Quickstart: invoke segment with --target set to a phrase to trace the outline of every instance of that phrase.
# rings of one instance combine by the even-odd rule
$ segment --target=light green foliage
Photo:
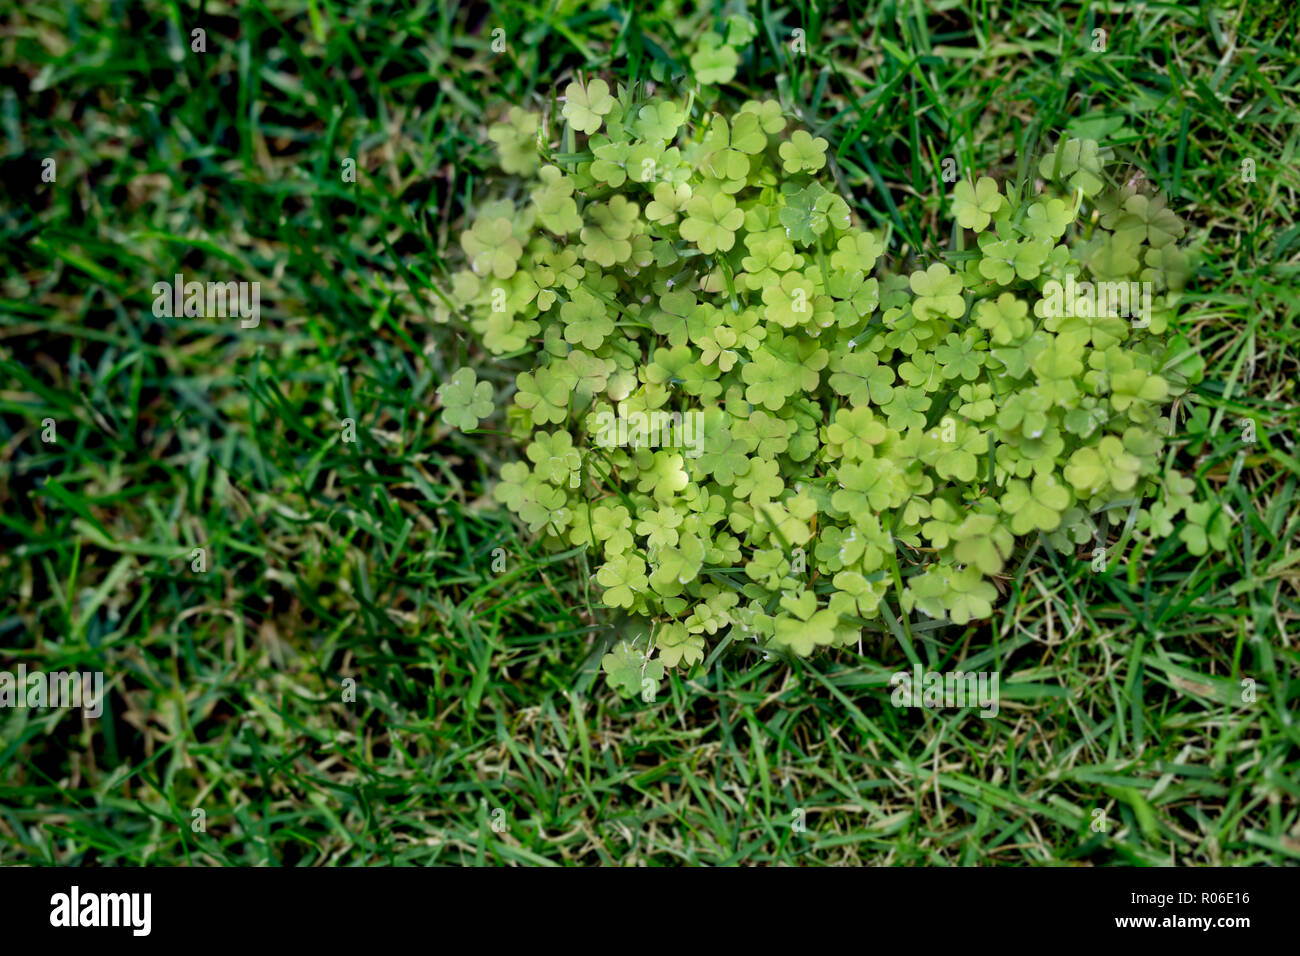
[[[454,373],[450,381],[439,386],[438,393],[443,406],[442,418],[444,422],[463,431],[467,431],[476,428],[481,420],[490,416],[494,408],[491,385],[486,382],[477,382],[476,372],[469,368],[461,368]]]
[[[570,82],[565,91],[565,104],[562,111],[563,115],[577,131],[590,134],[600,129],[604,117],[612,111],[616,104],[610,93],[608,85],[603,79],[591,79],[585,87],[579,82]]]
[[[796,130],[788,141],[781,144],[779,153],[783,161],[783,167],[786,173],[797,173],[802,171],[815,172],[825,165],[825,152],[828,144],[826,140],[820,137],[814,138],[805,130]]]
[[[1039,172],[1043,177],[1067,185],[1070,190],[1079,189],[1088,197],[1094,197],[1106,186],[1102,177],[1105,165],[1111,158],[1111,151],[1100,148],[1097,142],[1091,140],[1069,139],[1063,141],[1039,162]]]
[[[1177,533],[1194,554],[1226,546],[1229,516],[1219,505],[1196,504],[1191,482],[1166,468],[1165,407],[1197,381],[1202,366],[1181,341],[1161,341],[1189,263],[1175,244],[1184,227],[1160,199],[1118,185],[1097,143],[1067,139],[1037,165],[1046,190],[1029,197],[985,177],[957,184],[948,201],[970,255],[921,262],[908,276],[876,274],[884,249],[879,237],[860,228],[824,173],[827,143],[789,125],[779,104],[749,102],[731,117],[666,99],[642,99],[594,80],[566,91],[565,116],[590,139],[533,172],[519,207],[489,203],[463,240],[470,267],[452,279],[452,296],[490,352],[531,354],[533,366],[518,375],[510,421],[526,459],[504,467],[494,495],[557,549],[587,548],[605,603],[653,626],[656,637],[617,643],[603,661],[610,683],[631,694],[662,668],[701,664],[721,634],[795,655],[859,642],[862,628],[903,609],[962,624],[991,616],[999,591],[991,579],[1009,573],[1019,538],[1044,534],[1058,551],[1088,542],[1098,527],[1092,516],[1112,506],[1143,501],[1131,532],[1145,540]],[[1098,298],[1096,282],[1151,282],[1149,313],[1134,314],[1143,298]],[[514,134],[500,137],[505,162],[528,171]],[[530,120],[511,113],[510,130],[533,129]],[[748,35],[741,22],[727,36]]]
[[[759,35],[758,25],[750,15],[741,13],[729,16],[716,29],[703,33],[695,43],[689,61],[696,82],[703,86],[730,83],[735,77],[740,61],[740,51],[749,46]]]
[[[952,202],[952,212],[959,225],[966,229],[983,230],[988,226],[992,214],[996,213],[1005,202],[995,181],[988,177],[980,177],[974,186],[964,181],[957,183]]]
[[[502,169],[507,172],[531,176],[539,167],[539,158],[536,141],[540,117],[519,107],[511,107],[504,119],[489,128],[489,138],[497,145]]]
[[[689,59],[698,81],[702,84],[726,83],[734,78],[739,59],[736,49],[724,42],[723,38],[713,33],[708,33],[701,40],[696,50]]]
[[[716,193],[711,199],[701,195],[694,196],[686,205],[687,219],[681,224],[680,234],[683,239],[695,243],[702,253],[730,250],[734,243],[735,233],[744,222],[744,213],[736,207],[734,199],[724,193]]]
[[[512,225],[509,219],[484,217],[476,220],[471,229],[461,234],[461,245],[470,261],[474,273],[507,280],[515,274],[517,262],[523,251],[521,244],[513,235]]]
[[[636,642],[624,639],[616,642],[610,652],[603,657],[602,666],[606,673],[608,683],[625,696],[630,697],[641,694],[649,687],[652,693],[664,675],[664,663],[660,660],[650,658],[645,649]]]

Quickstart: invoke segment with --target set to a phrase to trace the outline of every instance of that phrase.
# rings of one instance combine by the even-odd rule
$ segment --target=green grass
[[[1063,128],[1099,135],[1167,192],[1203,254],[1181,328],[1207,360],[1207,379],[1179,406],[1176,461],[1233,519],[1228,552],[1195,559],[1176,540],[1144,550],[1116,515],[1112,570],[1091,574],[1088,554],[1025,553],[991,622],[870,635],[861,648],[790,666],[734,646],[648,704],[611,695],[597,671],[609,629],[581,555],[542,555],[485,493],[510,445],[448,430],[431,410],[447,372],[469,362],[501,393],[516,370],[486,361],[470,336],[432,322],[434,291],[467,206],[495,175],[484,125],[509,102],[548,104],[577,69],[630,80],[677,74],[711,14],[579,4],[389,5],[315,0],[208,5],[201,21],[175,5],[90,3],[80,8],[38,1],[3,8],[0,173],[4,297],[0,325],[0,668],[103,670],[110,695],[100,721],[67,709],[0,714],[0,861],[51,864],[609,864],[836,863],[1030,865],[1286,864],[1300,860],[1298,439],[1300,62],[1295,5],[937,3],[753,6],[761,32],[723,98],[777,95],[833,147],[838,177],[864,223],[887,232],[898,263],[948,248],[935,224],[946,194],[939,163],[1009,178]],[[891,708],[887,676],[914,663],[1002,671],[1000,716]],[[179,271],[194,279],[261,281],[262,325],[153,317],[151,285]],[[790,54],[792,28],[806,30],[808,56]],[[207,53],[188,51],[193,27],[207,29]],[[57,159],[57,183],[39,181],[44,157]],[[357,183],[340,180],[343,158],[357,159]],[[489,48],[496,25],[507,29],[507,53]],[[1107,30],[1106,53],[1089,51],[1093,29]],[[194,547],[207,549],[207,572],[190,570]],[[40,441],[45,418],[57,421],[58,443]],[[1257,443],[1242,443],[1241,419],[1255,420]],[[341,419],[355,420],[358,442],[341,441]],[[1241,701],[1241,679],[1256,681],[1256,702]],[[491,572],[494,548],[505,549],[507,572]],[[1242,159],[1255,160],[1256,182],[1242,182]]]

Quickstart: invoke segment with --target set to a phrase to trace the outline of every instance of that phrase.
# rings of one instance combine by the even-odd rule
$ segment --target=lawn
[[[1279,0],[1228,6],[972,2],[751,5],[757,33],[728,81],[700,85],[692,54],[744,4],[385,4],[298,0],[243,4],[6,4],[0,36],[0,254],[4,259],[0,343],[0,669],[103,672],[104,714],[17,707],[0,712],[0,864],[153,865],[1281,865],[1300,861],[1300,573],[1296,380],[1300,375],[1300,59],[1296,5]],[[467,436],[439,419],[437,387],[465,364],[506,395],[525,364],[495,361],[462,325],[435,321],[470,207],[503,178],[486,128],[515,103],[547,111],[577,75],[693,92],[701,106],[771,98],[830,147],[837,182],[862,224],[882,233],[897,264],[925,262],[947,246],[945,158],[966,174],[1008,179],[1064,132],[1100,139],[1166,193],[1200,255],[1178,324],[1206,362],[1205,379],[1177,405],[1173,460],[1230,519],[1225,548],[1194,556],[1176,534],[1157,548],[1112,525],[1110,569],[1029,541],[1005,575],[992,620],[867,634],[862,646],[790,662],[725,640],[703,668],[669,677],[653,702],[614,694],[599,669],[613,630],[584,552],[546,552],[490,494],[501,467],[522,453],[498,428]],[[916,665],[1002,673],[999,714],[891,707],[889,675]],[[192,317],[156,307],[155,283],[184,279],[260,283],[260,322]]]

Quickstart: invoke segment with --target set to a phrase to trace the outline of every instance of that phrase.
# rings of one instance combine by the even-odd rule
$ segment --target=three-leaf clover
[[[580,289],[570,301],[563,304],[559,310],[564,323],[564,340],[573,344],[581,344],[585,349],[596,350],[614,329],[614,321],[608,317],[606,305],[594,296]]]
[[[721,37],[714,33],[707,33],[702,38],[697,49],[690,58],[691,67],[698,82],[705,85],[710,85],[729,82],[734,78],[739,61],[739,57],[735,49],[723,42]]]
[[[694,243],[706,254],[730,250],[735,243],[735,233],[741,226],[744,220],[744,213],[736,207],[734,199],[729,195],[719,192],[710,199],[704,196],[694,196],[686,205],[686,220],[681,224],[680,231],[682,238]]]
[[[953,214],[962,228],[982,231],[989,225],[992,216],[1002,208],[1005,202],[994,179],[981,176],[973,186],[965,180],[959,181],[955,186],[951,204]]]
[[[530,412],[534,422],[540,424],[563,422],[567,416],[571,390],[570,382],[546,366],[534,372],[522,372],[516,377],[517,391],[515,403]]]
[[[615,552],[596,572],[596,581],[606,589],[603,596],[607,605],[619,607],[631,607],[637,594],[648,585],[645,562],[635,555]]]
[[[597,78],[589,81],[585,88],[576,81],[569,84],[564,93],[565,104],[561,113],[575,130],[589,134],[598,131],[605,116],[610,113],[616,104],[607,84],[604,80]]]
[[[934,316],[946,316],[950,318],[959,318],[964,314],[965,304],[962,294],[962,284],[960,276],[953,274],[943,263],[935,263],[923,271],[913,272],[910,278],[911,287],[918,297],[913,304],[913,311],[918,319],[924,320]]]
[[[664,666],[662,662],[652,658],[634,642],[623,639],[618,641],[602,659],[601,663],[609,685],[626,697],[644,696],[648,680],[650,691],[654,689],[664,676]]]
[[[1011,530],[1018,535],[1026,534],[1034,530],[1051,531],[1059,526],[1062,513],[1070,506],[1071,498],[1068,488],[1060,483],[1051,475],[1035,474],[1030,485],[1019,479],[1011,480],[999,502],[1003,510],[1011,516]]]
[[[471,268],[479,275],[494,275],[501,279],[509,279],[516,272],[517,264],[523,253],[523,247],[513,235],[513,226],[508,218],[479,218],[472,227],[461,234],[461,244],[470,261]]]
[[[644,105],[637,113],[637,118],[634,124],[634,130],[638,136],[646,140],[654,140],[670,142],[674,139],[686,119],[686,115],[680,106],[672,101],[662,100]]]
[[[796,130],[788,141],[781,144],[778,150],[783,162],[783,167],[787,173],[814,172],[822,168],[826,163],[825,153],[829,142],[821,137],[814,138],[805,130]]]
[[[629,258],[632,253],[632,245],[628,240],[632,235],[640,213],[637,204],[617,194],[607,202],[593,205],[586,210],[590,218],[580,232],[580,237],[583,243],[583,255],[605,269]]]
[[[464,431],[476,428],[480,420],[489,416],[493,410],[492,389],[488,382],[476,382],[477,376],[474,369],[463,367],[455,372],[449,381],[438,387],[438,393],[443,405],[442,419],[448,424]]]
[[[1039,172],[1045,178],[1067,183],[1071,189],[1078,189],[1088,196],[1095,196],[1105,185],[1101,177],[1106,161],[1109,157],[1108,151],[1101,150],[1097,141],[1072,138],[1064,141],[1039,162]]]
[[[529,176],[539,168],[539,153],[537,147],[537,134],[540,116],[513,105],[502,121],[492,125],[489,129],[489,136],[497,145],[502,171]]]
[[[682,210],[693,194],[689,186],[685,184],[673,184],[666,182],[658,182],[654,188],[652,201],[647,204],[645,211],[647,218],[662,225],[670,225],[676,222],[678,212]]]

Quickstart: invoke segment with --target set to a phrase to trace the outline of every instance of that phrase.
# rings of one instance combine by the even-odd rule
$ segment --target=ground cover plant
[[[1099,143],[1070,137],[1029,169],[1050,186],[961,181],[950,196],[956,235],[977,240],[954,270],[941,261],[880,283],[873,273],[884,248],[878,235],[854,226],[848,202],[818,180],[827,142],[788,125],[779,102],[750,100],[729,118],[714,111],[689,135],[691,102],[643,96],[597,79],[569,84],[557,141],[586,133],[583,151],[567,150],[565,167],[542,163],[545,118],[516,107],[491,131],[506,169],[534,174],[526,203],[495,199],[482,205],[460,240],[467,261],[446,295],[494,354],[510,357],[546,345],[516,381],[514,431],[527,441],[526,459],[505,464],[493,494],[558,549],[597,546],[605,604],[655,622],[648,639],[620,640],[603,659],[611,685],[652,696],[663,668],[701,663],[712,635],[758,639],[764,647],[807,655],[820,646],[861,645],[863,624],[887,614],[891,585],[902,610],[961,625],[990,615],[1016,537],[1041,531],[1061,551],[1101,538],[1094,516],[1128,506],[1141,531],[1163,538],[1192,499],[1193,482],[1168,465],[1160,414],[1200,376],[1204,365],[1182,336],[1165,337],[1191,263],[1176,243],[1186,230],[1162,198],[1113,181]],[[470,429],[495,408],[490,389],[467,367],[440,388],[446,421]],[[1203,554],[1205,535],[1188,539]]]
[[[1299,76],[1294,8],[1279,1],[1233,7],[1150,5],[14,4],[3,11],[0,176],[0,668],[102,672],[104,712],[92,718],[73,708],[0,708],[0,861],[61,864],[1288,864],[1300,857],[1296,645],[1297,225],[1294,223]],[[647,639],[636,617],[610,619],[603,558],[547,540],[492,495],[504,468],[537,464],[508,405],[546,344],[600,356],[565,336],[573,321],[520,354],[486,347],[491,329],[457,324],[461,234],[475,232],[486,196],[507,197],[517,211],[545,166],[580,184],[580,151],[608,128],[562,134],[568,89],[602,79],[615,103],[653,85],[690,114],[676,148],[755,103],[778,103],[785,126],[762,154],[773,174],[844,197],[853,229],[878,236],[879,297],[867,323],[919,297],[910,276],[939,264],[998,286],[1015,257],[989,255],[1012,194],[1027,213],[1079,185],[1038,165],[1062,143],[1095,141],[1117,186],[1155,196],[1185,224],[1172,246],[1196,253],[1167,328],[1133,328],[1123,347],[1180,339],[1205,368],[1147,398],[1174,427],[1161,440],[1160,474],[1170,467],[1192,483],[1101,514],[1095,541],[1062,543],[1055,530],[1022,534],[1000,573],[990,613],[958,625],[901,606],[893,572],[861,643],[772,658],[708,637],[703,661],[667,669],[648,699],[607,686],[601,659],[624,641]],[[892,676],[917,669],[1001,675],[997,714],[975,707],[894,706]],[[157,308],[156,283],[260,283],[260,319]],[[1115,232],[1087,194],[1066,231],[1073,254],[1093,229]],[[699,251],[682,226],[645,217],[655,189],[638,196],[639,221]],[[537,134],[549,147],[535,172],[519,148],[538,116]],[[1002,317],[991,328],[955,320],[946,335],[985,334],[991,356]],[[979,482],[997,502],[1032,475]],[[730,248],[690,258],[750,256],[745,225]],[[824,367],[810,402],[842,397]],[[738,353],[717,378],[747,389]],[[594,337],[600,323],[577,315],[573,338]],[[737,286],[737,301],[771,308],[758,290]],[[695,293],[721,311],[731,292]]]

